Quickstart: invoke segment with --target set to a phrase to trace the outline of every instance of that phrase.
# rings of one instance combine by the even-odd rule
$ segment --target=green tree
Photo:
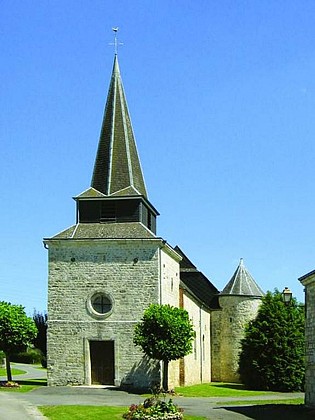
[[[134,333],[134,344],[141,347],[143,351],[149,358],[161,361],[163,362],[163,379],[162,386],[164,390],[168,390],[168,366],[170,361],[179,359],[192,352],[192,341],[194,337],[194,332],[192,323],[186,310],[168,305],[151,304],[145,311],[142,320],[136,325]]]
[[[23,351],[33,340],[37,333],[36,326],[32,318],[27,316],[22,305],[14,305],[0,300],[0,348],[5,354],[6,358],[7,380],[12,382],[12,378],[10,362],[10,355],[16,352]]]
[[[300,304],[294,298],[289,304],[285,304],[282,300],[282,294],[277,290],[273,293],[269,291],[263,298],[256,319],[250,322],[247,327],[245,333],[245,337],[242,341],[242,344],[239,362],[239,371],[242,382],[248,387],[253,389],[279,391],[298,391],[303,390],[304,385],[305,369],[304,365],[305,319],[304,306]]]
[[[42,355],[43,355],[42,362],[43,367],[47,367],[47,322],[48,320],[47,313],[42,313],[34,311],[33,318],[34,321],[38,331],[36,336],[34,340],[33,341],[34,346],[41,351]]]

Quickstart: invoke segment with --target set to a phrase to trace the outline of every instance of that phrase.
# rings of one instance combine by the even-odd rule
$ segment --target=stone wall
[[[221,381],[221,310],[218,310],[211,312],[211,380],[215,382]]]
[[[160,300],[161,304],[169,304],[172,306],[178,307],[179,303],[179,284],[180,280],[179,269],[179,261],[180,257],[178,255],[178,259],[174,259],[174,256],[170,256],[165,250],[167,249],[161,248],[161,285]]]
[[[141,318],[145,309],[152,303],[158,303],[160,296],[160,253],[161,241],[100,240],[80,241],[75,240],[57,241],[49,241],[49,269],[48,302],[49,325],[48,330],[48,385],[90,384],[89,340],[113,340],[115,351],[115,385],[125,384],[132,386],[148,386],[148,380],[159,381],[159,364],[152,364],[145,360],[141,351],[133,345],[132,340],[134,326]],[[97,320],[89,310],[88,300],[94,292],[103,292],[112,298],[113,308],[109,316]]]
[[[305,333],[306,343],[306,350],[305,354],[306,358],[305,391],[305,404],[311,407],[315,407],[315,272],[313,272],[307,275],[300,279],[302,283],[305,287],[306,297],[305,295],[306,313],[306,329]]]
[[[195,334],[195,338],[193,344],[193,352],[185,357],[184,362],[184,371],[185,385],[191,385],[201,383],[207,383],[211,381],[211,363],[210,340],[210,312],[204,309],[200,303],[189,294],[185,292],[183,297],[184,307],[189,314],[189,316],[193,323]]]
[[[161,297],[160,304],[168,304],[177,308],[179,304],[179,261],[180,257],[175,259],[166,252],[167,248],[162,248],[160,262],[161,260],[161,291],[160,295]],[[169,389],[173,389],[179,385],[179,361],[172,361],[169,363],[168,376],[168,381]]]
[[[235,382],[239,382],[238,365],[239,354],[241,347],[240,343],[244,335],[244,329],[247,323],[256,316],[259,307],[261,303],[261,299],[250,296],[245,296],[223,295],[219,297],[219,303],[222,310],[213,313],[211,325],[212,329],[212,380],[216,381]]]

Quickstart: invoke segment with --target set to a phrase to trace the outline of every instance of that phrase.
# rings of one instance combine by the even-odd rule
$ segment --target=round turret
[[[222,310],[216,313],[214,317],[213,327],[216,332],[214,335],[214,344],[217,348],[218,354],[216,362],[216,368],[213,369],[213,380],[229,382],[239,382],[238,363],[241,341],[244,336],[244,330],[247,323],[251,320],[255,318],[259,307],[261,303],[261,299],[264,294],[253,278],[245,267],[242,258],[239,264],[231,279],[219,295],[219,304]]]

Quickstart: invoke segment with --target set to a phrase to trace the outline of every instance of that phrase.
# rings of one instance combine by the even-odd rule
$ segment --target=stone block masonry
[[[315,407],[315,270],[299,279],[305,288],[306,294],[305,302],[306,308],[306,324],[305,337],[306,341],[305,356],[306,365],[305,384],[305,404],[311,407]]]
[[[91,366],[89,348],[89,341],[113,341],[115,358],[115,385],[131,385],[135,387],[147,387],[150,381],[159,381],[158,364],[146,361],[142,353],[132,343],[134,326],[141,318],[145,309],[152,303],[158,303],[160,294],[160,244],[156,241],[140,241],[135,248],[135,241],[96,240],[73,240],[57,241],[49,241],[49,269],[48,302],[49,323],[48,330],[48,385],[91,384]],[[89,300],[93,294],[101,291],[111,298],[112,310],[108,316],[98,317],[89,310]]]
[[[239,355],[241,348],[241,341],[244,336],[246,324],[256,316],[259,307],[261,303],[261,299],[248,296],[220,296],[219,300],[222,310],[213,313],[211,318],[212,342],[212,380],[216,381],[233,382],[239,382],[238,366],[239,364]]]

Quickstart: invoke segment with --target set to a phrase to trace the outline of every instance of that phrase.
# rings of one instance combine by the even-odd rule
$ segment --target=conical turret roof
[[[103,120],[99,143],[94,168],[91,187],[107,196],[115,195],[122,196],[141,195],[147,198],[147,194],[132,127],[119,68],[117,53],[115,56],[112,74]]]
[[[219,295],[232,295],[251,296],[260,297],[264,296],[264,292],[261,289],[257,284],[249,272],[244,265],[242,257],[238,266],[232,277],[223,290]]]

